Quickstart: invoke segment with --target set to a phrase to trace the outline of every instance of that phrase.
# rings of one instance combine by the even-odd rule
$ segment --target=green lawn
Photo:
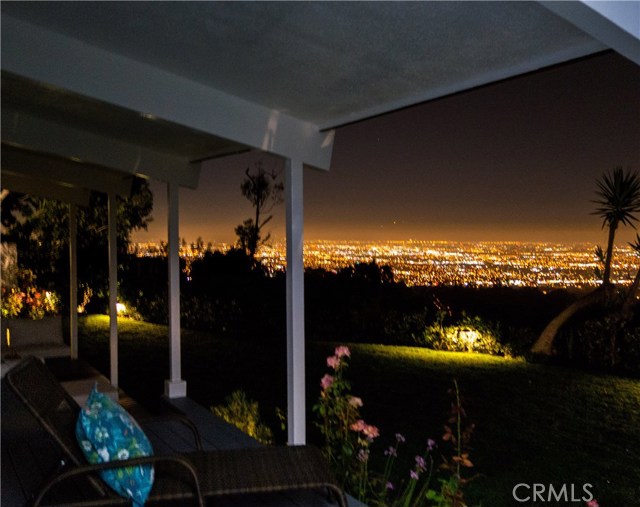
[[[454,378],[458,381],[469,417],[476,425],[471,456],[479,476],[469,487],[467,498],[486,507],[504,507],[518,505],[512,498],[511,490],[517,483],[576,484],[578,489],[590,482],[601,506],[624,507],[640,504],[640,456],[640,380],[630,379],[483,355],[437,352],[419,348],[370,345],[351,345],[352,357],[348,378],[352,381],[353,393],[364,399],[363,415],[368,422],[380,426],[382,433],[376,452],[381,453],[397,431],[406,434],[408,443],[404,455],[409,462],[428,437],[439,441],[449,408],[448,390]],[[276,429],[274,407],[286,405],[286,366],[284,338],[278,346],[257,340],[246,342],[217,339],[210,334],[183,331],[183,376],[188,381],[189,396],[206,406],[219,403],[233,390],[242,389],[259,402],[266,419]],[[168,377],[168,340],[166,327],[123,319],[119,322],[121,386],[141,400],[155,400],[162,392],[163,380]],[[101,370],[108,372],[108,322],[107,317],[91,316],[80,320],[80,354]],[[337,344],[309,344],[307,356],[308,398],[310,406],[319,394],[319,379],[326,372],[325,359]],[[314,427],[310,425],[310,436],[314,438]]]

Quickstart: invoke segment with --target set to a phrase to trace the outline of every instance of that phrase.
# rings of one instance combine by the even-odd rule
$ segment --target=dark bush
[[[627,373],[640,373],[640,319],[636,317],[630,320],[621,319],[617,314],[602,311],[583,315],[573,319],[559,335],[556,343],[557,351],[561,359],[590,368]]]

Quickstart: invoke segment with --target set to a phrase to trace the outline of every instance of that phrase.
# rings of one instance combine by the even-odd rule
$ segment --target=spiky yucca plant
[[[612,172],[603,174],[602,178],[596,182],[599,189],[595,192],[599,199],[592,201],[599,206],[593,213],[600,216],[603,220],[602,228],[608,227],[609,231],[607,247],[604,265],[603,284],[610,284],[612,258],[615,235],[619,225],[630,225],[635,228],[634,222],[638,220],[633,214],[640,212],[640,178],[637,173],[625,173],[622,167],[616,167]]]

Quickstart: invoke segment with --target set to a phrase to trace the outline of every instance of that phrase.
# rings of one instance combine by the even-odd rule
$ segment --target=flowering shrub
[[[335,349],[334,355],[327,358],[327,365],[332,371],[324,375],[320,381],[321,393],[314,410],[319,416],[318,426],[325,442],[323,450],[344,488],[360,500],[373,507],[465,507],[462,488],[469,480],[463,477],[463,470],[474,467],[469,458],[468,445],[474,425],[467,425],[464,429],[462,421],[467,416],[462,406],[457,383],[454,382],[451,416],[446,426],[443,441],[453,447],[451,458],[443,458],[443,464],[436,468],[433,455],[437,445],[433,439],[428,439],[422,453],[415,456],[413,467],[397,480],[394,469],[401,445],[405,443],[405,437],[397,432],[393,444],[387,447],[383,454],[386,458],[384,468],[381,472],[369,469],[371,446],[380,435],[378,428],[368,424],[361,418],[359,410],[363,405],[362,399],[350,394],[350,383],[343,377],[351,354],[347,347],[341,345]],[[439,479],[440,487],[434,489],[431,482],[438,468],[447,475]]]
[[[499,342],[500,332],[498,328],[485,322],[479,317],[470,317],[464,314],[457,324],[445,326],[442,319],[438,319],[424,330],[422,337],[417,340],[419,344],[438,350],[462,352],[477,352],[495,355],[505,355],[509,351]]]
[[[362,487],[361,481],[367,467],[370,445],[379,435],[378,428],[367,424],[360,416],[359,409],[363,404],[361,399],[349,394],[350,384],[344,377],[344,372],[347,368],[350,352],[347,347],[342,346],[335,348],[335,354],[327,358],[327,365],[333,373],[324,375],[320,382],[321,388],[321,394],[318,403],[314,406],[314,410],[319,416],[321,422],[317,424],[325,441],[324,451],[338,477],[342,479],[343,487],[353,490]]]
[[[1,313],[3,318],[20,318],[41,319],[48,315],[57,315],[59,310],[60,303],[58,295],[54,292],[35,287],[35,278],[30,271],[26,270],[20,274],[20,284],[22,288],[14,287],[2,287],[2,296]]]

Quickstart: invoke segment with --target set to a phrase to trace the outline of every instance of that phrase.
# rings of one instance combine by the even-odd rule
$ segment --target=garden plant
[[[2,289],[2,304],[1,308],[2,318],[23,318],[37,320],[49,315],[57,315],[59,311],[60,301],[56,292],[43,289],[36,285],[36,278],[32,271],[24,269],[18,272],[18,281],[16,286],[4,286]]]
[[[324,439],[324,452],[345,489],[370,506],[409,507],[466,507],[462,488],[470,479],[465,472],[474,466],[469,457],[469,444],[474,425],[465,423],[466,413],[462,405],[457,380],[450,392],[452,396],[451,410],[442,439],[442,450],[434,439],[428,438],[423,450],[415,456],[413,466],[404,474],[395,470],[399,451],[406,439],[402,434],[396,433],[393,443],[384,450],[384,468],[378,471],[372,466],[371,453],[373,442],[381,436],[378,427],[366,423],[361,417],[359,410],[363,405],[362,399],[351,394],[351,385],[344,375],[351,353],[348,347],[341,345],[336,348],[334,355],[327,357],[327,366],[333,371],[324,375],[320,381],[321,393],[314,410],[319,416],[318,427]],[[447,444],[451,447],[450,455],[437,457]]]

